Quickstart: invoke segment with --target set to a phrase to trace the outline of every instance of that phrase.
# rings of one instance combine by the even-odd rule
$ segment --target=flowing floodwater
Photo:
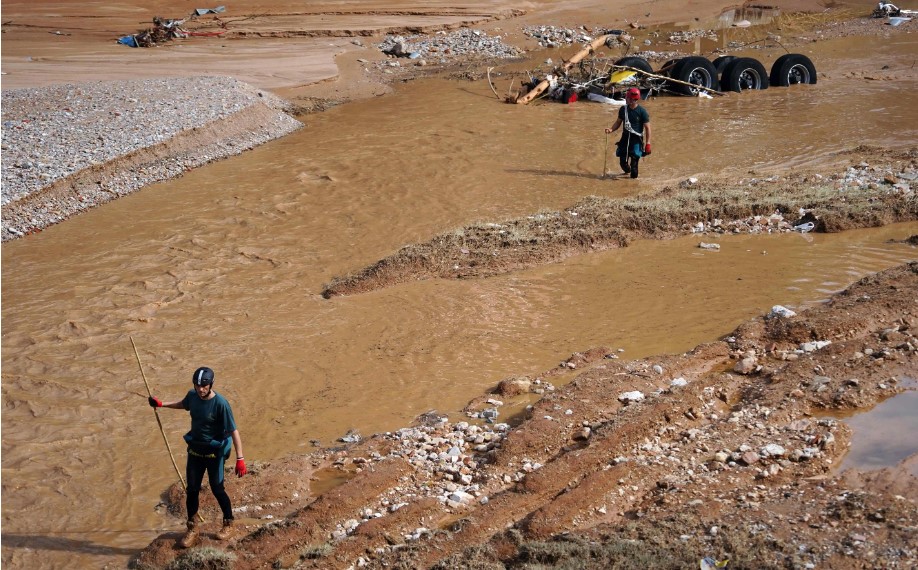
[[[301,132],[97,208],[34,236],[3,244],[2,419],[3,564],[13,567],[87,567],[119,565],[172,522],[153,510],[163,490],[175,480],[129,340],[134,338],[154,394],[174,400],[187,391],[192,370],[204,364],[216,369],[216,389],[231,400],[250,462],[310,450],[315,439],[328,446],[352,427],[365,434],[399,428],[430,408],[455,415],[467,401],[506,376],[543,372],[574,352],[601,345],[623,350],[624,358],[679,351],[716,338],[776,304],[797,308],[819,302],[864,275],[916,258],[915,248],[888,242],[918,233],[917,223],[832,235],[733,236],[721,239],[721,252],[698,250],[696,238],[638,242],[625,249],[580,256],[557,264],[482,280],[415,282],[361,295],[324,300],[319,291],[330,278],[358,269],[410,243],[478,221],[493,221],[570,205],[585,195],[622,196],[638,194],[652,183],[725,170],[740,177],[822,162],[854,141],[895,146],[918,139],[918,110],[902,97],[915,83],[849,81],[816,58],[827,74],[818,85],[734,95],[715,100],[661,98],[647,103],[654,124],[654,155],[644,162],[640,180],[601,180],[606,127],[614,111],[598,104],[512,106],[497,103],[486,84],[438,80],[407,84],[394,96],[352,104],[307,118]],[[891,42],[870,40],[874,60],[915,52],[906,35]],[[165,410],[161,416],[175,450],[188,426],[187,414]],[[827,42],[819,48],[838,57],[846,43]],[[846,54],[847,66],[873,65]]]

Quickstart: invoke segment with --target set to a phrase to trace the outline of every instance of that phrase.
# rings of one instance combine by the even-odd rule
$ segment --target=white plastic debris
[[[832,344],[828,339],[823,341],[814,341],[800,344],[800,350],[807,353],[815,351],[825,347]]]
[[[636,402],[644,400],[645,396],[642,392],[638,391],[631,391],[623,393],[618,396],[618,400],[625,403]]]
[[[796,316],[795,312],[783,306],[779,305],[774,305],[768,315],[766,315],[770,318],[777,317],[781,317],[788,318]]]
[[[614,99],[595,93],[591,92],[587,94],[587,99],[591,101],[607,104],[615,106],[625,106],[626,102],[623,100],[618,100]]]

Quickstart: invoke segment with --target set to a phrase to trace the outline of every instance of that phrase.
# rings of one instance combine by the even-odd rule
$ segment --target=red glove
[[[235,468],[235,472],[238,477],[241,477],[247,474],[247,469],[243,458],[239,457],[241,458],[237,458]]]
[[[651,147],[650,143],[647,143],[644,148],[644,155],[647,156],[651,155]]]
[[[148,400],[149,404],[152,408],[156,408],[164,406],[163,405],[162,401],[152,396],[149,396]]]

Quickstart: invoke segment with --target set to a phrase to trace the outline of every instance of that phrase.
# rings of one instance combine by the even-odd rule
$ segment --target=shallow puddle
[[[918,388],[915,379],[905,379],[903,385],[909,387],[907,391],[886,400],[868,411],[854,415],[843,420],[854,430],[850,448],[836,471],[840,473],[848,469],[871,470],[895,466],[904,459],[918,452],[918,438],[913,436],[918,430]]]
[[[312,497],[317,497],[345,483],[356,475],[354,473],[332,468],[325,468],[314,471],[310,484],[310,493]]]

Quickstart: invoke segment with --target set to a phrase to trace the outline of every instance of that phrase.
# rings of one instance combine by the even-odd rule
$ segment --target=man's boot
[[[232,537],[234,530],[234,519],[223,519],[223,525],[220,531],[215,535],[216,539],[222,541],[227,540]]]
[[[192,519],[187,521],[187,532],[181,540],[179,545],[183,548],[189,548],[195,545],[198,539],[198,530],[196,526],[196,521]]]

